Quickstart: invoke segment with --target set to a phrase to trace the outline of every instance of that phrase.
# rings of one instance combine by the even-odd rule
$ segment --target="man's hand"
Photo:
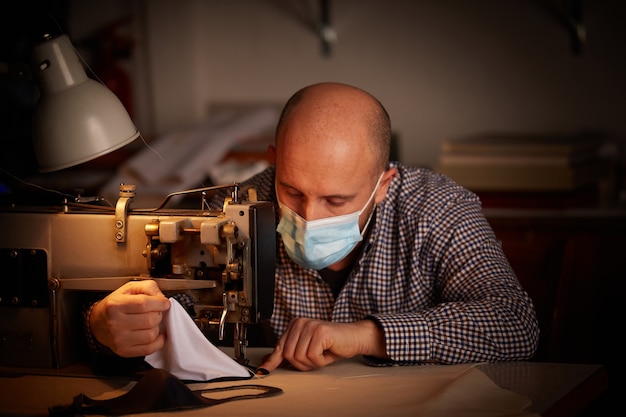
[[[149,280],[128,282],[97,303],[92,310],[89,323],[93,336],[102,344],[106,346],[119,356],[126,357],[144,356],[159,350],[164,344],[165,336],[160,330],[160,325],[162,318],[162,312],[168,310],[171,302],[163,295],[155,281]]]
[[[285,360],[299,370],[306,371],[325,366],[343,358],[348,358],[358,355],[369,355],[386,358],[383,332],[373,320],[366,320],[350,323],[337,323],[303,318],[299,318],[291,321],[272,353],[265,358],[264,363],[259,367],[271,372]]]

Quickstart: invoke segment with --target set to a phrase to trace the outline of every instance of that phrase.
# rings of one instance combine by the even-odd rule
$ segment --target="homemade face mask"
[[[119,396],[110,399],[96,400],[82,394],[76,396],[71,404],[54,406],[49,408],[49,417],[72,417],[82,415],[99,415],[116,416],[128,414],[149,413],[190,409],[211,406],[236,400],[258,398],[273,396],[282,393],[282,389],[268,386],[254,384],[236,385],[229,387],[208,389],[200,391],[192,391],[179,379],[165,370],[155,368],[146,372],[146,373],[131,390]],[[223,391],[231,391],[232,395],[228,396],[220,395]],[[211,398],[211,394],[216,394],[216,398]]]
[[[288,207],[282,204],[277,198],[281,213],[281,218],[276,230],[281,235],[286,251],[290,258],[303,267],[318,270],[325,268],[343,259],[361,241],[373,215],[373,209],[362,232],[359,227],[359,218],[361,214],[369,205],[379,187],[383,174],[382,172],[369,198],[361,210],[350,214],[330,217],[309,221],[304,219]]]

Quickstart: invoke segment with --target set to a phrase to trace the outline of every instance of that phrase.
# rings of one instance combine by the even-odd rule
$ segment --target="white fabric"
[[[182,380],[195,381],[209,381],[217,378],[228,377],[241,377],[246,378],[252,376],[250,371],[211,343],[203,334],[189,315],[176,299],[170,297],[171,305],[170,310],[164,313],[162,324],[166,334],[166,342],[162,349],[145,357],[146,361],[155,368],[164,369]]]

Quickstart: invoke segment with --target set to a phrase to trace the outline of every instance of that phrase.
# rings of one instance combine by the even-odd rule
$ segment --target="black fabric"
[[[331,288],[333,295],[336,300],[347,279],[351,271],[351,268],[346,268],[342,270],[338,271],[334,271],[326,268],[318,271],[325,282],[328,283]]]
[[[207,407],[236,400],[267,397],[277,395],[283,392],[280,388],[251,384],[195,391],[190,390],[183,382],[173,375],[161,369],[152,369],[145,374],[129,392],[114,398],[103,400],[95,400],[81,393],[75,397],[73,403],[69,405],[60,405],[49,408],[49,417],[60,417],[97,414],[114,416],[118,415],[178,410]],[[201,394],[215,392],[251,390],[258,390],[259,394],[234,395],[230,397],[215,399],[205,397]]]

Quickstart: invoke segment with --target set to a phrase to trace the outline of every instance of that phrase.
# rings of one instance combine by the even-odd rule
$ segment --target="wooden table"
[[[240,400],[217,405],[208,410],[204,408],[160,414],[180,417],[197,416],[274,416],[278,415],[301,416],[351,415],[360,416],[406,416],[453,415],[486,417],[502,415],[506,410],[507,416],[571,416],[588,405],[608,388],[606,369],[599,365],[526,362],[510,362],[487,364],[436,365],[398,367],[372,367],[365,364],[361,358],[353,358],[310,372],[301,372],[289,369],[278,369],[268,376],[251,380],[228,382],[196,383],[188,385],[193,390],[253,383],[281,388],[284,392],[276,397]],[[75,395],[82,393],[92,397],[121,395],[131,387],[133,382],[128,378],[98,377],[76,366],[58,370],[33,370],[0,368],[0,415],[47,416],[49,406],[70,403]],[[248,353],[252,364],[258,364],[261,357],[269,350],[262,348],[249,348]]]

